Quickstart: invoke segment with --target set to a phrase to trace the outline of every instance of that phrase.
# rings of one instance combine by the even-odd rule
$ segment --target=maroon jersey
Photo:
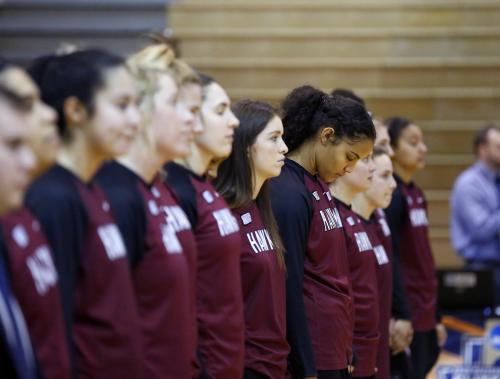
[[[340,216],[332,200],[326,184],[317,177],[309,174],[304,168],[294,161],[287,159],[280,175],[270,181],[272,204],[285,248],[285,258],[287,266],[287,333],[291,351],[289,359],[289,369],[294,377],[317,376],[317,370],[338,370],[346,368],[351,359],[353,313],[346,248]]]
[[[377,209],[372,216],[369,223],[367,223],[367,228],[370,233],[370,238],[373,242],[378,265],[377,268],[377,277],[379,296],[379,330],[380,336],[378,348],[377,365],[377,378],[385,379],[390,377],[390,361],[389,338],[389,326],[391,315],[392,283],[392,247],[390,230],[383,210]]]
[[[194,291],[192,271],[188,265],[195,263],[196,247],[189,220],[161,179],[157,178],[152,184],[146,183],[140,176],[117,162],[112,162],[103,166],[96,178],[110,200],[110,204],[125,242],[132,265],[132,275],[137,301],[142,333],[144,377],[149,379],[188,378],[192,377],[192,361],[195,357],[196,341],[196,324],[194,304]]]
[[[392,249],[391,230],[388,223],[384,210],[380,209],[376,209],[372,215],[372,221],[376,221],[377,228],[374,228],[379,238],[378,238],[384,247],[385,250],[388,255],[389,261],[391,261],[392,255]]]
[[[142,378],[141,362],[142,358],[139,322],[126,251],[121,235],[110,211],[110,206],[103,193],[96,185],[86,184],[81,181],[69,171],[61,166],[55,165],[34,182],[28,193],[27,204],[39,220],[52,248],[61,284],[63,306],[65,314],[65,320],[71,333],[72,351],[75,355],[75,366],[79,378],[104,378],[109,379]]]
[[[197,339],[196,296],[197,252],[196,240],[189,219],[179,204],[174,192],[170,188],[161,177],[157,177],[152,190],[153,195],[161,200],[164,215],[166,222],[168,233],[175,233],[172,238],[175,243],[175,238],[181,246],[185,261],[184,265],[186,269],[183,286],[183,291],[188,291],[183,305],[188,309],[180,313],[180,309],[176,312],[182,322],[183,330],[188,341],[187,345],[190,359],[190,376],[192,376],[194,362],[196,357]],[[172,301],[172,305],[176,304]]]
[[[261,218],[260,212],[255,202],[248,206],[232,211],[240,225],[242,240],[241,273],[244,306],[245,326],[245,367],[252,369],[273,379],[284,379],[286,371],[289,348],[286,338],[285,280],[285,268],[279,266],[273,244],[268,231],[265,227]]]
[[[241,241],[238,222],[232,214],[224,200],[207,180],[176,164],[170,162],[167,166],[167,181],[179,200],[193,227],[198,252],[197,261],[197,286],[196,290],[198,333],[198,349],[202,367],[209,377],[220,379],[242,378],[244,359],[244,324],[240,269]]]
[[[1,219],[1,223],[5,238],[5,243],[9,254],[8,258],[12,279],[12,290],[16,296],[26,321],[40,369],[46,379],[68,379],[71,375],[69,356],[64,322],[58,284],[58,275],[52,259],[51,252],[39,223],[28,210],[25,208],[9,214]]]
[[[426,332],[434,329],[436,325],[437,281],[435,273],[435,266],[428,234],[427,203],[422,190],[413,183],[405,183],[396,175],[397,187],[394,193],[388,215],[392,232],[395,233],[395,228],[399,233],[399,243],[398,250],[403,283],[407,298],[414,330],[418,332]]]
[[[337,200],[338,207],[342,220],[346,237],[350,275],[354,305],[354,327],[353,344],[356,356],[356,363],[353,377],[362,377],[371,376],[375,374],[379,336],[379,297],[377,279],[377,259],[374,249],[374,244],[370,237],[365,224],[357,214],[351,210],[349,206]]]

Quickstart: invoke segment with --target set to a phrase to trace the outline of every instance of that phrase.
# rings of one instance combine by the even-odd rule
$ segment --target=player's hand
[[[439,323],[438,325],[437,323],[436,329],[438,344],[441,347],[443,347],[446,341],[447,337],[447,331],[445,326],[441,323]]]
[[[393,352],[393,354],[397,354],[405,350],[410,345],[413,338],[413,328],[410,321],[401,319],[395,320],[390,324],[390,346]]]

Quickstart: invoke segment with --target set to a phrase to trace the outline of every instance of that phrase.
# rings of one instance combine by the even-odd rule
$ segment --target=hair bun
[[[141,71],[156,70],[163,71],[169,68],[175,60],[175,54],[173,49],[169,45],[163,44],[157,44],[153,45],[149,45],[127,59],[127,65],[133,73],[137,75]]]
[[[281,107],[283,111],[283,117],[291,113],[295,113],[299,111],[305,115],[313,116],[317,108],[322,102],[327,95],[323,92],[309,85],[305,85],[295,88],[283,101]]]
[[[307,139],[316,133],[316,129],[311,127],[313,118],[317,112],[319,107],[323,105],[328,97],[326,93],[309,85],[306,85],[296,88],[286,97],[282,103],[282,115],[284,130],[284,139],[290,150],[291,151],[299,146]]]
[[[60,56],[56,54],[49,54],[36,58],[28,69],[28,73],[37,84],[39,87],[43,80],[46,72],[59,60]]]

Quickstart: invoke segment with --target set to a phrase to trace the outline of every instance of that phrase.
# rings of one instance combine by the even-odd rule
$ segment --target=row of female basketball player
[[[436,282],[427,231],[426,200],[421,190],[411,181],[415,173],[423,168],[426,151],[420,128],[405,118],[391,118],[386,125],[374,120],[353,93],[337,91],[330,95],[307,85],[292,90],[281,104],[281,114],[264,102],[245,100],[232,105],[226,92],[214,79],[196,73],[175,56],[167,45],[159,41],[125,60],[102,50],[85,50],[35,59],[28,72],[4,63],[0,72],[0,136],[2,257],[0,267],[0,373],[2,378],[103,378],[107,379],[268,378],[391,378],[391,370],[402,378],[423,378],[435,361],[445,333],[436,317]]]

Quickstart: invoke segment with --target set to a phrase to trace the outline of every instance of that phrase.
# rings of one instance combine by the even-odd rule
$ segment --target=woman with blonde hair
[[[150,379],[183,379],[192,377],[192,363],[195,356],[196,340],[196,325],[194,307],[193,265],[196,254],[196,249],[190,223],[168,187],[164,185],[161,169],[167,162],[187,155],[196,125],[196,116],[186,104],[179,100],[179,88],[184,81],[196,84],[196,75],[184,64],[176,60],[172,49],[166,44],[156,42],[128,58],[127,64],[141,92],[139,105],[143,116],[143,121],[128,153],[105,165],[98,174],[97,180],[109,197],[112,210],[115,214],[127,247],[140,321],[143,358],[142,363],[144,377]]]

